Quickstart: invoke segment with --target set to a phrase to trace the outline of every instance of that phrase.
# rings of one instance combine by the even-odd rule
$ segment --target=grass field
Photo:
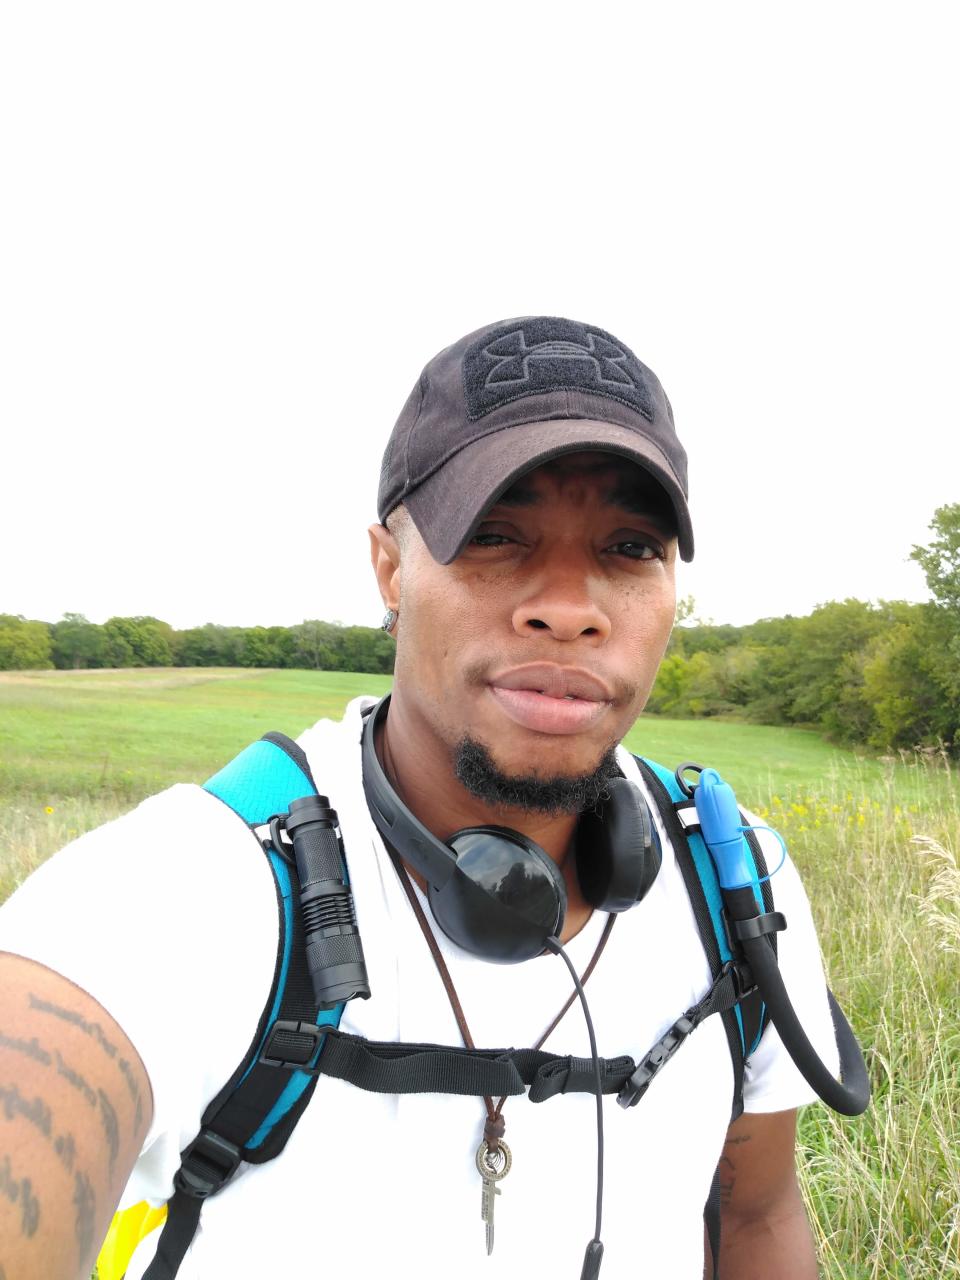
[[[801,1123],[801,1179],[828,1280],[939,1280],[960,1276],[960,878],[960,784],[949,762],[936,755],[898,759],[853,756],[803,731],[707,721],[682,722],[643,718],[626,740],[634,750],[673,765],[689,758],[714,765],[733,783],[742,800],[782,831],[805,878],[821,933],[831,983],[864,1045],[874,1085],[874,1102],[866,1117],[849,1122],[818,1106],[805,1109]],[[337,714],[350,697],[388,688],[389,678],[334,673],[194,670],[0,673],[0,900],[53,849],[174,781],[201,781],[247,742],[271,728],[295,735],[320,716]]]

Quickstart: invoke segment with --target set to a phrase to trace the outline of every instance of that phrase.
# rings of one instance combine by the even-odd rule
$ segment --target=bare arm
[[[729,1127],[720,1164],[721,1215],[721,1244],[719,1274],[726,1280],[817,1280],[818,1269],[813,1240],[796,1179],[795,1164],[796,1110],[767,1114],[744,1114]]]
[[[62,976],[20,957],[0,952],[0,1277],[21,1280],[86,1280],[151,1121],[153,1105],[149,1082],[139,1057],[122,1030],[95,1000]]]

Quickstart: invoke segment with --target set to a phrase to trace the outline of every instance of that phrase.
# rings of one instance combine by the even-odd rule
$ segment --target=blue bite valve
[[[703,838],[714,861],[721,887],[725,889],[734,889],[750,886],[753,882],[753,873],[747,859],[746,843],[741,829],[742,823],[734,792],[715,769],[707,768],[702,771],[693,795]]]

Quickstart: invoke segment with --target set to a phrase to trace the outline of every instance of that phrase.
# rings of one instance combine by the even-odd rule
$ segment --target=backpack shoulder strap
[[[204,1201],[224,1187],[242,1162],[259,1163],[276,1157],[283,1149],[317,1085],[315,1067],[325,1044],[324,1029],[338,1027],[344,1004],[318,1012],[307,966],[298,900],[299,886],[295,864],[271,844],[266,826],[273,816],[287,813],[293,800],[318,793],[305,755],[297,745],[283,734],[271,733],[253,743],[204,784],[205,789],[225,803],[242,818],[264,850],[273,873],[279,917],[279,937],[272,987],[251,1044],[235,1071],[203,1113],[200,1132],[182,1153],[155,1258],[144,1274],[144,1280],[173,1280],[194,1236]]]
[[[655,800],[674,848],[712,975],[716,977],[723,965],[734,958],[724,919],[723,904],[716,869],[700,832],[692,799],[682,788],[675,772],[647,758],[634,757]],[[742,1111],[743,1070],[745,1061],[758,1044],[766,1023],[766,1008],[755,991],[741,1000],[723,1016],[734,1069],[734,1091],[731,1117],[736,1118]],[[747,831],[747,843],[752,858],[756,893],[765,910],[772,910],[773,902],[764,855],[753,832]]]
[[[690,797],[681,786],[676,773],[646,758],[634,757],[659,809],[664,826],[671,840],[691,903],[703,947],[713,976],[733,957],[724,920],[722,899],[716,869],[696,822],[696,809]],[[734,1089],[731,1120],[736,1119],[743,1111],[744,1062],[759,1042],[766,1020],[766,1009],[755,990],[722,1014],[734,1071]],[[719,1256],[721,1227],[720,1168],[718,1164],[704,1209],[704,1221],[712,1262],[710,1273],[716,1280]],[[754,865],[754,892],[763,899],[766,910],[772,910],[773,901],[764,856],[754,833],[748,830],[745,834]]]

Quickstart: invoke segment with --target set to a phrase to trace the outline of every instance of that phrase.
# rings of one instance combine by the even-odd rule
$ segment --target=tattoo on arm
[[[98,1108],[108,1148],[111,1174],[113,1172],[120,1145],[119,1123],[116,1110],[109,1095],[100,1087],[95,1091],[86,1079],[66,1062],[59,1050],[54,1050],[53,1057],[34,1040],[28,1043],[2,1036],[2,1045],[24,1053],[47,1066],[55,1060],[57,1073],[79,1092],[91,1108]],[[0,1117],[10,1121],[20,1115],[50,1140],[52,1132],[52,1118],[49,1106],[38,1096],[29,1101],[21,1094],[16,1083],[8,1085],[0,1084]],[[60,1144],[57,1151],[67,1168],[71,1168],[75,1149],[72,1136],[56,1138],[55,1147]],[[142,1119],[142,1106],[134,1084],[137,1127]],[[130,1066],[123,1060],[128,1072]]]
[[[118,1051],[117,1047],[105,1034],[99,1022],[89,1020],[77,1013],[37,996],[33,993],[29,993],[30,1007],[36,1011],[48,1014],[79,1028],[83,1033],[94,1040],[112,1061],[114,1060],[125,1082],[129,1094],[135,1106],[135,1121],[138,1131],[142,1122],[143,1107],[139,1088],[131,1065]],[[4,1042],[0,1038],[0,1046]]]
[[[0,1031],[0,1048],[6,1048],[16,1052],[22,1053],[34,1060],[44,1065],[51,1065],[51,1055],[39,1045],[36,1037],[29,1041],[7,1036]]]
[[[87,1259],[90,1255],[93,1243],[96,1212],[96,1197],[86,1173],[78,1172],[74,1176],[75,1233],[81,1260]]]
[[[14,1177],[13,1171],[9,1155],[5,1154],[0,1162],[0,1197],[4,1197],[12,1206],[20,1206],[21,1233],[30,1239],[35,1235],[40,1223],[40,1204],[34,1192],[30,1178],[25,1176],[21,1178]]]
[[[8,1086],[0,1085],[0,1119],[12,1120],[21,1116],[48,1140],[65,1171],[73,1174],[75,1219],[74,1228],[81,1263],[90,1256],[96,1220],[96,1200],[92,1185],[86,1173],[76,1168],[76,1142],[71,1132],[54,1134],[53,1117],[49,1107],[41,1098],[25,1099],[15,1083]],[[35,1235],[40,1223],[40,1204],[29,1177],[15,1177],[9,1155],[4,1155],[0,1168],[0,1198],[5,1197],[11,1205],[20,1207],[21,1233],[28,1238]],[[119,1139],[116,1116],[108,1097],[100,1090],[101,1118],[107,1130],[112,1170],[117,1152]],[[0,1280],[4,1280],[3,1269],[0,1265]]]
[[[27,1124],[48,1143],[61,1167],[72,1181],[73,1232],[81,1265],[92,1264],[97,1228],[97,1194],[88,1172],[82,1167],[75,1133],[60,1129],[49,1103],[41,1095],[24,1092],[24,1081],[30,1080],[29,1070],[49,1069],[68,1085],[84,1106],[96,1112],[105,1138],[104,1149],[113,1175],[121,1146],[121,1125],[111,1093],[95,1084],[65,1058],[59,1047],[46,1048],[37,1037],[20,1037],[0,1029],[0,1048],[30,1062],[21,1079],[0,1081],[0,1138],[7,1124]],[[143,1126],[143,1103],[134,1070],[99,1023],[29,992],[29,1005],[34,1011],[66,1022],[94,1042],[119,1071],[134,1110],[137,1131]],[[0,1204],[8,1202],[19,1219],[21,1236],[32,1239],[41,1227],[41,1203],[31,1178],[13,1164],[16,1153],[0,1155]],[[0,1263],[0,1280],[6,1280],[4,1269]]]
[[[67,1172],[73,1172],[76,1158],[76,1146],[74,1136],[70,1133],[65,1133],[57,1136],[53,1144],[55,1153]]]
[[[84,1034],[93,1038],[111,1059],[115,1059],[117,1055],[117,1048],[106,1036],[99,1022],[92,1022],[80,1014],[37,996],[31,992],[28,997],[31,1008],[39,1012],[47,1013],[80,1029]]]
[[[114,1171],[115,1163],[119,1148],[119,1127],[116,1112],[108,1096],[102,1089],[98,1089],[98,1096],[100,1107],[100,1117],[105,1133],[109,1150],[110,1167],[111,1175]]]
[[[118,1060],[118,1068],[123,1077],[129,1094],[135,1106],[135,1125],[138,1133],[141,1127],[143,1116],[143,1109],[140,1091],[130,1064],[122,1055]]]
[[[90,1107],[95,1108],[97,1104],[97,1097],[95,1092],[83,1076],[65,1062],[59,1050],[55,1050],[57,1073],[66,1080],[83,1096]]]
[[[52,1119],[49,1105],[38,1096],[29,1101],[20,1093],[17,1083],[6,1086],[0,1083],[0,1114],[8,1121],[12,1121],[16,1116],[21,1116],[47,1138],[51,1135]]]
[[[71,1133],[55,1133],[52,1113],[48,1104],[38,1096],[28,1101],[20,1092],[16,1083],[7,1086],[0,1084],[0,1118],[11,1121],[18,1116],[23,1118],[43,1135],[51,1144],[60,1162],[68,1172],[72,1172],[76,1154],[75,1139]]]
[[[751,1139],[750,1135],[737,1135],[726,1139],[719,1163],[720,1187],[720,1199],[722,1208],[726,1208],[731,1202],[736,1184],[736,1167],[733,1148],[749,1142]]]

